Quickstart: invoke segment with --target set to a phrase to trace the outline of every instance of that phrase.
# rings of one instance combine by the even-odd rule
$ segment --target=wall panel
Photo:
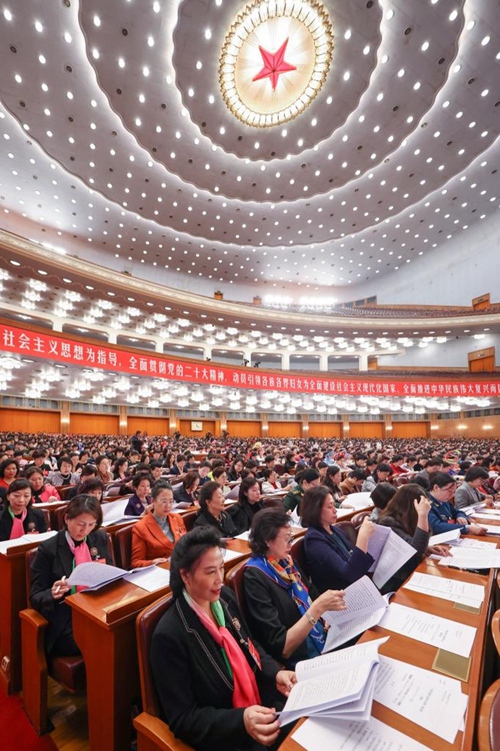
[[[133,435],[138,430],[145,432],[150,436],[159,435],[169,435],[169,418],[159,418],[144,416],[128,416],[127,421],[127,431],[128,435]]]
[[[118,415],[91,414],[74,413],[70,413],[69,433],[78,434],[91,434],[95,435],[99,434],[118,435],[119,431],[119,419]]]
[[[340,438],[342,435],[342,423],[313,422],[309,422],[309,429],[308,433],[310,438]]]
[[[204,438],[207,432],[211,432],[215,436],[216,426],[216,420],[207,420],[200,418],[195,418],[194,421],[202,423],[202,431],[191,431],[191,422],[194,420],[188,419],[183,419],[179,420],[179,431],[183,436],[187,436],[200,438]]]
[[[406,438],[410,439],[415,438],[425,438],[430,437],[430,422],[421,421],[417,422],[393,422],[392,424],[393,430],[386,434],[396,438]]]
[[[41,411],[26,409],[18,409],[0,408],[0,431],[42,432],[55,433],[60,433],[60,413],[57,411]]]
[[[302,423],[299,421],[295,422],[268,422],[268,437],[273,438],[299,438],[301,435]]]
[[[244,438],[255,437],[257,438],[262,436],[261,421],[229,420],[227,420],[227,429],[231,437],[240,437]]]
[[[350,429],[348,433],[349,438],[370,438],[368,439],[375,438],[382,439],[384,432],[384,423],[380,422],[350,422]]]

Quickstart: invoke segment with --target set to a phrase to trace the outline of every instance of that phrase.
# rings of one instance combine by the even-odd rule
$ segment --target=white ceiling
[[[341,0],[325,2],[334,30],[334,57],[324,88],[303,114],[283,127],[257,129],[244,126],[227,110],[218,88],[219,53],[227,31],[244,2],[194,0],[85,0],[47,3],[42,0],[5,0],[0,13],[0,139],[0,205],[4,210],[1,223],[6,230],[98,264],[173,286],[210,290],[231,282],[264,293],[320,291],[325,297],[334,296],[334,289],[394,272],[420,255],[435,253],[441,243],[497,210],[499,102],[500,17],[496,0],[461,3],[454,0],[387,1]]]

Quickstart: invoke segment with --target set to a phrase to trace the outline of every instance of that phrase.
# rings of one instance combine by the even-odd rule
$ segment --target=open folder
[[[281,726],[291,723],[305,716],[325,717],[348,720],[366,720],[370,718],[376,676],[379,663],[378,647],[389,638],[386,637],[332,653],[300,662],[296,666],[297,683],[293,687],[283,710],[279,715],[279,721]]]

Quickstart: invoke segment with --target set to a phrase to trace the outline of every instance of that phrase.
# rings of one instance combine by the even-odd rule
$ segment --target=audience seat
[[[245,610],[243,592],[243,574],[248,558],[244,559],[246,560],[240,562],[226,572],[225,577],[225,582],[233,591],[236,597],[239,609],[245,615]]]
[[[48,715],[48,690],[47,679],[49,675],[69,693],[74,693],[84,690],[86,682],[84,662],[82,656],[70,657],[59,656],[48,661],[45,652],[45,634],[48,622],[39,612],[32,608],[27,608],[19,612],[21,621],[22,677],[24,709],[36,732],[41,735],[51,730]],[[28,602],[31,582],[31,565],[37,552],[36,548],[26,552],[26,581]],[[113,564],[115,559],[111,537],[108,533],[108,548]]]
[[[186,512],[182,516],[187,533],[192,529],[195,521],[198,514],[198,509]]]
[[[161,718],[160,706],[154,685],[149,659],[150,643],[155,629],[160,619],[172,603],[172,595],[167,595],[147,607],[136,618],[136,631],[143,712],[133,719],[133,723],[137,733],[137,751],[193,751],[192,747],[175,738],[169,727]]]
[[[132,536],[133,522],[122,527],[115,532],[113,536],[113,542],[116,564],[122,568],[130,570],[131,566]]]
[[[280,494],[276,495],[270,494],[271,495],[266,495],[261,498],[261,500],[266,508],[273,507],[278,508],[284,511],[284,505],[283,500],[284,496]]]
[[[493,639],[497,653],[497,654],[500,659],[500,608],[492,615],[491,626],[491,630]],[[500,587],[500,572],[497,576],[497,587]]]
[[[494,682],[486,692],[480,706],[477,734],[478,747],[479,751],[500,751],[500,679]]]

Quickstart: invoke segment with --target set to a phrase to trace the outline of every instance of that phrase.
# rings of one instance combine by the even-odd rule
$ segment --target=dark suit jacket
[[[243,575],[243,586],[245,609],[245,614],[252,632],[267,652],[278,661],[293,669],[298,661],[309,658],[306,639],[286,661],[282,656],[287,632],[301,617],[299,609],[287,591],[275,582],[260,569],[247,565]],[[318,594],[316,588],[311,584],[295,562],[303,581],[308,588],[311,599],[316,599]]]
[[[46,638],[46,649],[49,654],[60,634],[71,625],[71,610],[64,600],[54,600],[51,593],[52,585],[63,577],[72,574],[74,557],[67,543],[64,529],[53,537],[41,543],[32,565],[32,575],[30,591],[31,605],[43,615],[49,622]],[[106,532],[99,530],[88,535],[87,544],[94,560],[105,559],[107,564],[113,563],[109,557]]]
[[[346,587],[359,579],[367,573],[374,561],[373,557],[352,544],[346,535],[339,529],[334,527],[332,536],[325,530],[309,526],[304,537],[304,550],[307,569],[313,582],[321,593],[329,589],[341,589]]]
[[[237,533],[235,525],[232,519],[226,512],[222,512],[220,523],[212,514],[208,512],[200,511],[196,518],[193,526],[197,527],[202,526],[213,526],[221,532],[224,537],[234,537]]]
[[[243,709],[232,708],[233,681],[230,676],[220,648],[202,625],[198,617],[181,594],[158,623],[152,639],[150,657],[156,687],[165,719],[176,736],[193,746],[198,751],[233,751],[252,747],[253,742],[246,732],[243,719]],[[280,710],[283,702],[275,688],[275,679],[279,666],[262,649],[257,643],[252,642],[259,653],[262,669],[260,669],[248,649],[248,630],[238,609],[233,593],[228,588],[223,587],[220,600],[226,614],[226,625],[239,644],[256,677],[263,704]]]
[[[151,512],[132,525],[132,544],[131,563],[133,568],[151,565],[152,561],[156,558],[171,556],[175,543],[182,535],[186,533],[184,522],[181,515],[174,513],[168,514],[171,529],[174,535],[174,543],[164,534]]]
[[[141,516],[144,511],[144,507],[141,502],[138,496],[134,493],[129,499],[128,503],[124,511],[124,515],[130,515]],[[148,495],[149,500],[148,503],[152,501],[151,500]]]
[[[181,503],[179,502],[187,503],[194,506],[194,500],[192,496],[188,493],[183,485],[182,485],[174,491],[174,499],[176,503]]]
[[[237,531],[233,534],[239,534],[250,529],[254,514],[264,507],[262,502],[251,504],[244,500],[242,503],[238,502],[229,508],[228,512],[234,523]]]
[[[47,531],[45,520],[41,510],[29,506],[27,510],[27,514],[23,524],[24,531],[26,534],[30,534],[38,532],[42,533]],[[0,513],[0,540],[2,541],[9,540],[13,525],[13,521],[7,507]]]

